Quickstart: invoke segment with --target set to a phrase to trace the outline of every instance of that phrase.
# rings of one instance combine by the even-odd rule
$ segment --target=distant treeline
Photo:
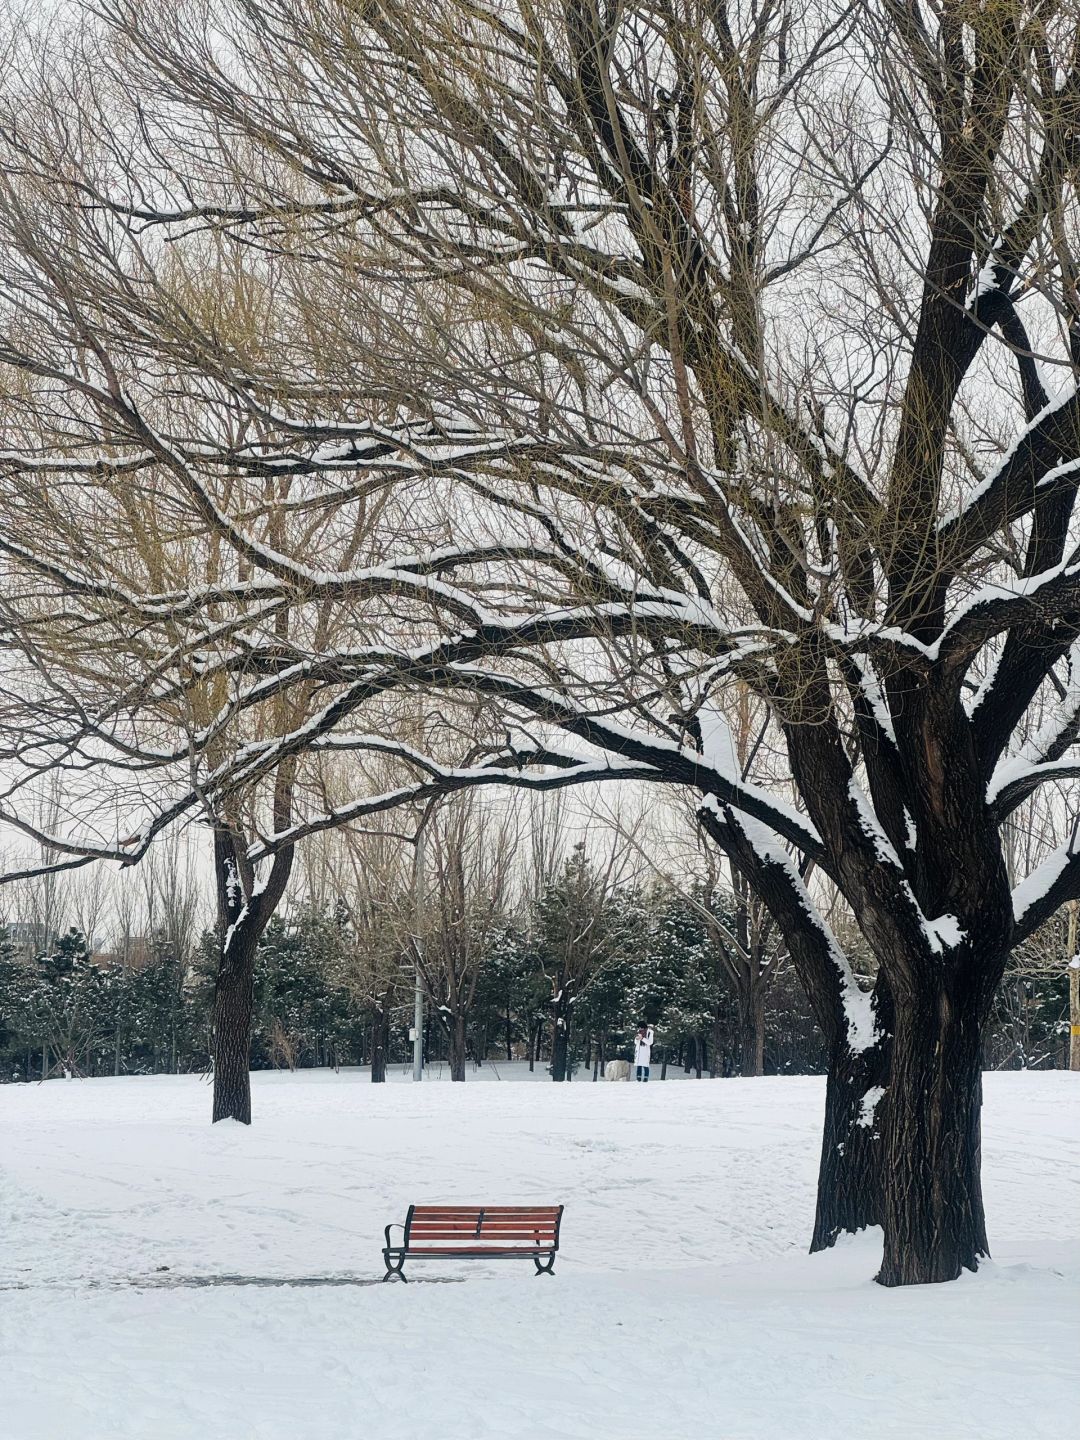
[[[417,944],[407,943],[389,927],[387,944],[373,946],[370,925],[359,931],[344,902],[325,910],[305,904],[271,922],[258,952],[251,1068],[372,1065],[378,1078],[388,1065],[409,1063],[415,975],[419,965],[425,998],[425,1055],[449,1063],[458,1077],[485,1061],[525,1059],[561,1078],[598,1076],[609,1059],[630,1057],[633,1032],[642,1019],[655,1026],[657,1077],[672,1065],[703,1075],[821,1072],[828,1061],[792,967],[753,913],[728,892],[627,886],[606,889],[580,846],[524,914],[477,918],[466,911],[443,918]],[[162,934],[151,936],[135,964],[92,955],[78,930],[71,930],[40,955],[19,954],[10,939],[0,941],[0,1082],[68,1074],[86,1076],[208,1070],[219,937],[206,931],[191,956],[176,955]],[[1025,972],[1021,963],[1003,984],[984,1045],[986,1063],[994,1068],[1050,1067],[1067,1062],[1067,984],[1065,973]]]

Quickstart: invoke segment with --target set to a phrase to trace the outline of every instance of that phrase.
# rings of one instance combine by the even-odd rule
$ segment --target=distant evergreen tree
[[[553,1080],[567,1080],[572,1032],[578,1007],[594,983],[599,986],[594,1011],[595,1020],[607,1020],[612,1011],[614,992],[623,983],[610,972],[629,956],[632,941],[641,937],[640,906],[610,888],[587,855],[584,841],[575,845],[561,872],[545,889],[534,905],[531,949],[534,966],[548,987],[552,1030],[551,1064]],[[583,1025],[587,1027],[588,1010],[583,1012]]]
[[[25,1079],[29,1068],[27,1052],[30,1041],[28,1026],[28,1004],[34,976],[30,968],[18,959],[6,926],[0,934],[0,1080]]]
[[[53,952],[39,956],[34,963],[32,981],[27,994],[24,1015],[25,1035],[30,1044],[42,1052],[42,1075],[47,1073],[53,1060],[70,1075],[93,1074],[100,1070],[112,1029],[109,984],[103,971],[91,963],[85,937],[74,927],[60,937]]]
[[[689,1046],[694,1057],[700,1064],[704,1040],[716,1027],[716,1013],[721,1001],[712,946],[706,921],[699,907],[681,895],[668,893],[655,898],[648,942],[636,966],[629,999],[638,1024],[644,1019],[654,1026],[664,1061],[673,1053]]]
[[[335,911],[326,914],[306,906],[290,919],[274,916],[262,937],[255,961],[256,1017],[253,1038],[253,1064],[279,1066],[318,1065],[330,1063],[350,1033],[351,1001],[344,977],[345,945],[341,915]]]
[[[530,972],[525,938],[519,927],[508,921],[499,926],[492,937],[480,964],[473,1006],[473,1023],[476,1039],[474,1050],[478,1058],[487,1059],[491,1048],[496,1046],[501,1057],[510,1062],[514,1057],[514,1045],[529,1035],[528,1014],[537,988]]]

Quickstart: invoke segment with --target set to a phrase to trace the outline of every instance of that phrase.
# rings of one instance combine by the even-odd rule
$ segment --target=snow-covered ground
[[[814,1259],[803,1254],[811,1219],[823,1082],[807,1078],[665,1084],[392,1084],[374,1088],[358,1072],[255,1076],[253,1127],[209,1126],[209,1089],[200,1079],[167,1077],[0,1087],[0,1435],[29,1440],[367,1440],[620,1440],[688,1434],[715,1440],[1055,1440],[1070,1433],[1080,1395],[1080,1077],[1059,1073],[987,1077],[983,1165],[994,1263],[952,1285],[888,1292],[871,1283],[880,1245],[868,1234]],[[413,1266],[412,1275],[461,1283],[378,1285],[383,1228],[403,1217],[409,1201],[564,1201],[563,1247],[553,1279],[534,1277],[531,1266]],[[249,1281],[330,1278],[353,1283],[258,1285]]]

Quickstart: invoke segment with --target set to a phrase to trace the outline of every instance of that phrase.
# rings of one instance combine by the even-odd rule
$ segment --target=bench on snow
[[[386,1266],[385,1282],[396,1276],[406,1282],[403,1270],[405,1259],[532,1259],[538,1274],[552,1274],[558,1246],[563,1206],[462,1206],[410,1205],[404,1227],[393,1223],[385,1228],[384,1262]],[[405,1230],[401,1245],[392,1245],[390,1231],[396,1228]]]

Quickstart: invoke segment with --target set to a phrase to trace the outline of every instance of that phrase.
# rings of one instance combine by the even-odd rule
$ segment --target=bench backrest
[[[464,1247],[487,1244],[495,1246],[523,1243],[535,1244],[538,1249],[557,1250],[563,1206],[413,1206],[409,1208],[405,1229],[405,1246],[417,1243]]]

